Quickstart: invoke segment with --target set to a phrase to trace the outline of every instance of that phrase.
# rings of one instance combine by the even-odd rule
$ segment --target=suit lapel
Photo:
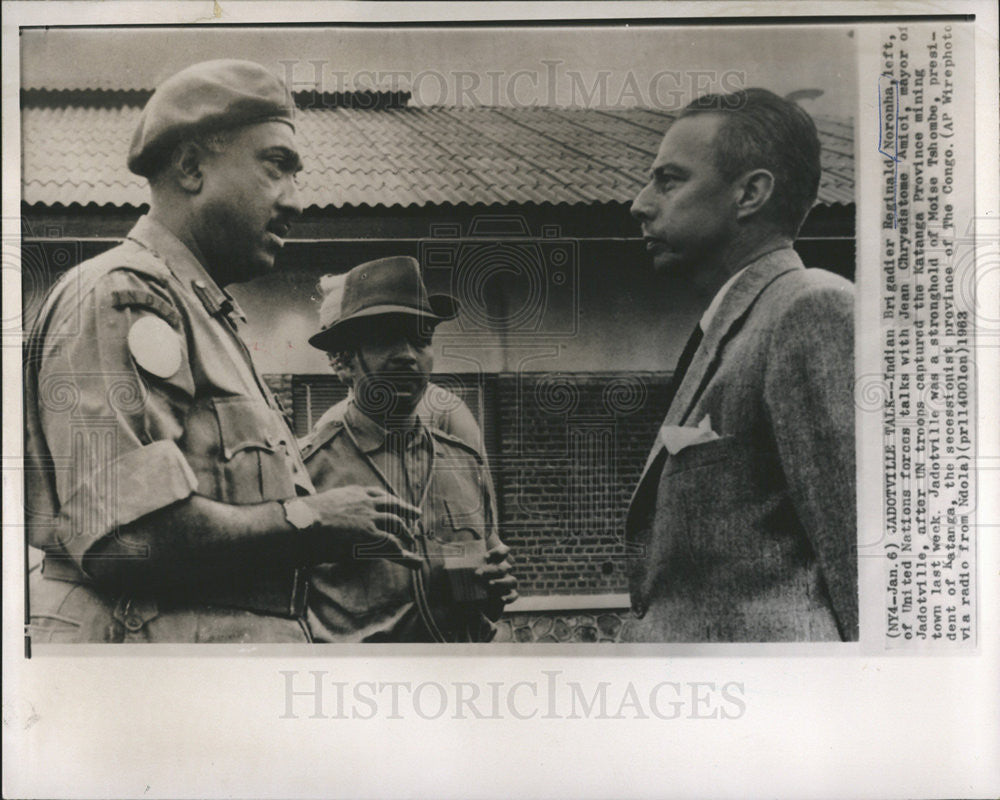
[[[804,268],[800,259],[794,249],[786,248],[767,254],[748,266],[726,293],[700,344],[669,408],[663,425],[683,425],[718,367],[721,352],[729,338],[736,333],[765,289],[780,276],[792,270]],[[634,492],[628,515],[627,527],[634,525],[633,510],[638,498],[650,495],[644,483],[658,478],[659,469],[650,470],[663,448],[658,438],[647,459],[642,476]]]
[[[737,331],[764,290],[779,276],[793,269],[801,269],[803,264],[793,249],[782,249],[766,255],[751,264],[729,289],[710,324],[668,412],[665,423],[671,425],[684,425],[690,413],[718,366],[721,350],[725,343]]]

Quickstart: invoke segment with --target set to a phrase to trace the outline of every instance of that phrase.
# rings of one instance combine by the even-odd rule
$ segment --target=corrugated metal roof
[[[300,182],[304,205],[320,207],[514,203],[521,204],[630,202],[642,186],[663,132],[673,117],[668,112],[646,109],[621,110],[475,107],[408,107],[378,111],[354,108],[308,109],[300,112],[297,128],[305,167]],[[149,201],[146,181],[128,172],[124,159],[140,109],[136,107],[28,106],[22,110],[23,199],[27,204],[139,206]],[[824,171],[819,192],[819,203],[854,203],[853,131],[849,122],[817,116],[823,150]]]

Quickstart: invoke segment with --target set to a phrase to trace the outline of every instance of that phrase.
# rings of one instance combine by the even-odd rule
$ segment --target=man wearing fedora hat
[[[488,471],[488,462],[482,431],[476,418],[462,398],[444,386],[430,381],[417,406],[416,412],[426,424],[431,425],[462,440],[476,448],[481,453]],[[331,314],[339,313],[346,274],[327,274],[320,278],[317,287],[322,299],[320,322],[325,325],[323,312]],[[342,420],[352,400],[352,394],[349,390],[348,395],[326,410],[316,422],[314,427],[320,427],[330,420]],[[331,368],[346,386],[350,383],[350,377],[346,371],[348,367],[337,353],[327,353]]]
[[[427,423],[418,411],[433,365],[432,336],[437,324],[457,316],[458,302],[448,295],[428,295],[415,258],[391,257],[359,265],[347,273],[342,292],[328,295],[320,310],[321,330],[309,339],[310,344],[334,356],[339,374],[351,387],[351,395],[342,418],[326,416],[301,443],[303,459],[318,489],[354,484],[378,486],[420,509],[421,517],[413,529],[411,550],[424,559],[420,569],[412,571],[382,556],[378,548],[356,549],[351,557],[316,566],[311,572],[307,620],[316,641],[429,641],[472,642],[489,640],[504,605],[516,598],[516,580],[510,572],[509,549],[497,536],[491,485],[481,454],[474,446]]]
[[[29,542],[46,553],[41,569],[29,575],[29,633],[33,641],[308,642],[304,613],[305,581],[299,568],[349,555],[359,546],[377,545],[383,555],[416,566],[421,562],[400,542],[416,509],[379,489],[348,486],[316,494],[290,431],[239,335],[241,312],[222,286],[270,271],[293,219],[302,211],[294,177],[301,167],[294,136],[294,103],[285,85],[259,64],[223,59],[194,65],[163,82],[144,107],[128,154],[129,169],[149,180],[152,204],[121,245],[70,270],[49,292],[27,342],[25,362],[25,434],[26,512]]]

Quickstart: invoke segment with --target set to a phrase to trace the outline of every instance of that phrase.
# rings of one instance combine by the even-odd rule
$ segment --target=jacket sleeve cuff
[[[110,463],[83,476],[71,494],[61,506],[62,543],[67,553],[81,566],[83,558],[92,545],[111,532],[150,513],[187,498],[197,490],[197,478],[176,443],[169,440],[161,440],[124,453]]]

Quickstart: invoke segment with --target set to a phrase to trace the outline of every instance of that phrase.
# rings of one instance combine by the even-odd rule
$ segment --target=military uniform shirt
[[[492,494],[481,457],[475,449],[455,437],[428,426],[416,416],[410,429],[386,431],[350,403],[341,419],[328,418],[301,442],[303,458],[318,491],[354,484],[381,487],[421,508],[420,530],[428,547],[426,551],[418,541],[413,550],[430,556],[419,573],[371,553],[333,563],[317,565],[311,570],[307,618],[313,638],[322,642],[395,641],[441,641],[432,628],[447,641],[485,641],[496,631],[480,605],[457,605],[448,600],[448,585],[442,569],[441,552],[458,556],[465,552],[483,552],[500,544],[495,525]]]
[[[27,343],[25,364],[27,509],[30,543],[83,574],[84,558],[91,546],[111,531],[196,493],[228,504],[251,504],[311,493],[313,489],[291,433],[270,392],[260,378],[237,331],[238,307],[213,281],[188,248],[161,224],[144,216],[122,244],[68,272],[50,291]],[[251,584],[207,587],[201,601],[291,615],[301,611],[303,581],[290,571]]]
[[[430,431],[417,417],[409,427],[384,429],[360,411],[354,403],[349,403],[344,414],[344,421],[349,427],[353,443],[357,444],[388,482],[395,494],[410,503],[419,506],[430,476],[432,441]]]

